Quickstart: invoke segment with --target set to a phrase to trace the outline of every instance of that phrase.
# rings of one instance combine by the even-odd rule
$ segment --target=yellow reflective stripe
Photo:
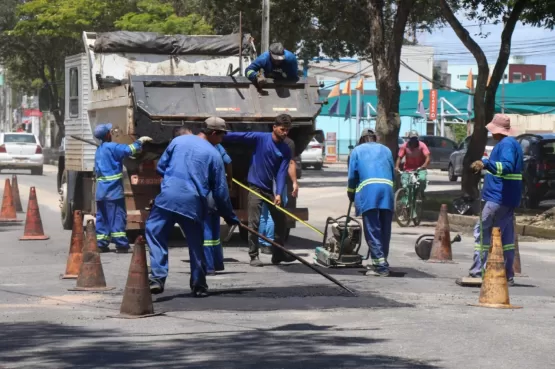
[[[490,246],[488,245],[482,245],[482,246],[478,244],[475,244],[474,249],[476,251],[488,251]]]
[[[502,164],[500,162],[496,162],[497,175],[498,175],[502,176],[503,172],[502,174]]]
[[[356,191],[357,193],[361,191],[363,187],[364,187],[369,184],[385,184],[390,186],[393,187],[393,182],[390,180],[378,178],[371,178],[364,181],[357,187]]]
[[[131,145],[128,145],[132,152],[132,154],[135,154],[137,150],[134,144],[129,144]]]
[[[489,171],[487,171],[487,174],[492,175],[496,177],[508,180],[522,180],[522,174],[514,174],[498,175],[493,173]]]
[[[203,246],[211,247],[212,246],[216,246],[220,245],[221,241],[219,239],[217,240],[205,240],[203,244]]]
[[[514,250],[515,249],[515,245],[513,244],[506,244],[508,245],[503,245],[503,250],[506,251]]]
[[[386,261],[386,259],[384,258],[381,258],[377,259],[372,259],[372,264],[374,265],[378,265],[382,263],[385,263]]]
[[[254,70],[249,70],[246,75],[246,77],[249,77],[251,74],[256,73]]]
[[[111,237],[126,237],[126,232],[113,232],[112,234],[111,232]]]
[[[123,177],[123,174],[121,173],[118,174],[109,176],[105,176],[99,177],[98,176],[97,181],[103,182],[106,181],[111,181],[115,180],[120,179]]]
[[[347,191],[348,193],[352,193],[355,192],[355,189],[351,188],[348,188]]]
[[[97,234],[96,237],[97,240],[109,240],[110,238],[110,236],[109,235]]]

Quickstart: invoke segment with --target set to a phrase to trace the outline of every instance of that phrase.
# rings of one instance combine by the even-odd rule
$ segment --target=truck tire
[[[68,175],[67,171],[64,171],[61,177],[61,185],[59,189],[60,197],[60,202],[61,218],[62,226],[64,230],[71,230],[73,225],[73,212],[72,208],[71,203],[68,199]]]

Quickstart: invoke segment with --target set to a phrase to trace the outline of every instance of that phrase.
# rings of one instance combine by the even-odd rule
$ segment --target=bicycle
[[[401,186],[395,193],[394,201],[396,222],[402,227],[408,227],[412,219],[414,226],[418,226],[421,222],[423,198],[420,189],[420,185],[417,174],[418,170],[414,171],[408,171],[401,173]]]

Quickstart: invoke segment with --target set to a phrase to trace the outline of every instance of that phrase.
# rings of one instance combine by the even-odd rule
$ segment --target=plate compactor
[[[362,242],[362,226],[360,222],[348,215],[337,218],[327,217],[322,246],[316,247],[314,260],[316,264],[327,268],[334,267],[346,267],[363,268],[362,263],[365,259],[358,253]]]

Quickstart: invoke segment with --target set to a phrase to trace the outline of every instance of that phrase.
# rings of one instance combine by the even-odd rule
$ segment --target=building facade
[[[546,65],[522,64],[510,64],[508,67],[509,83],[520,83],[533,81],[540,80],[546,80]]]

